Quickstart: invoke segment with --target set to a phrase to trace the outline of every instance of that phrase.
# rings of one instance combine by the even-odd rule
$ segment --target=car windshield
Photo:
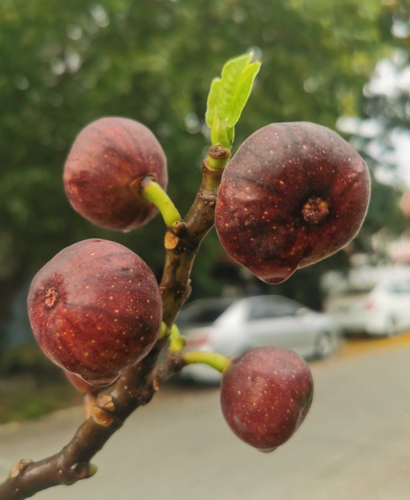
[[[180,312],[176,322],[179,326],[183,326],[187,325],[194,326],[207,325],[212,323],[217,320],[228,307],[233,303],[233,299],[217,299],[219,300],[199,301],[190,304]]]
[[[295,316],[298,312],[300,310],[306,309],[299,303],[279,297],[272,296],[268,298],[261,298],[251,301],[248,313],[248,319],[251,321],[265,319],[271,319],[289,316]]]

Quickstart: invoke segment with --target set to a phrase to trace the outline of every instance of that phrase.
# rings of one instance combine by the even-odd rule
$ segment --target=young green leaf
[[[251,60],[251,54],[248,54],[229,60],[224,66],[222,70],[221,87],[221,99],[220,114],[222,119],[226,120],[227,112],[231,106],[232,99],[236,91],[238,81],[240,81],[242,73],[249,64]]]
[[[206,122],[211,130],[211,139],[213,145],[222,145],[230,149],[232,145],[234,137],[234,128],[250,95],[254,80],[260,68],[260,62],[251,63],[252,58],[252,54],[246,54],[230,60],[222,68],[221,78],[213,79],[207,101]]]
[[[255,78],[258,73],[260,68],[260,62],[255,62],[245,68],[235,85],[235,90],[225,110],[225,115],[224,119],[228,127],[233,127],[238,122],[242,112],[249,98]]]
[[[219,104],[221,100],[221,79],[216,78],[212,81],[207,101],[207,107],[205,119],[208,127],[212,129]]]

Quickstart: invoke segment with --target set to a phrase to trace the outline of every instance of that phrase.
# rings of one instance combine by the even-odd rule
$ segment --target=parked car
[[[275,295],[234,299],[225,298],[213,299],[203,299],[195,301],[182,310],[176,322],[182,333],[187,339],[187,350],[197,350],[218,352],[229,357],[238,356],[255,347],[273,345],[291,349],[306,358],[313,357],[325,357],[335,352],[339,344],[340,330],[334,321],[325,314],[316,312],[292,300]],[[219,380],[219,374],[207,366],[197,364],[186,367],[183,371],[183,376],[204,382],[214,382]]]
[[[410,331],[410,277],[405,275],[400,277],[396,276],[392,278],[383,279],[377,283],[353,284],[329,296],[325,303],[325,310],[348,334],[363,333],[373,336],[391,336],[402,331]]]

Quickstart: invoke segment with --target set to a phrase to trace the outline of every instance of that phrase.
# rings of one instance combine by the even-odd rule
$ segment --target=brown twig
[[[36,462],[22,460],[14,466],[8,478],[0,487],[0,500],[23,500],[42,490],[58,485],[69,485],[93,475],[97,469],[89,463],[92,458],[121,426],[129,415],[140,406],[147,404],[159,388],[163,381],[178,373],[185,364],[180,355],[169,352],[164,360],[158,364],[159,353],[166,344],[167,338],[161,338],[153,349],[139,364],[125,372],[117,382],[110,394],[98,397],[91,416],[82,423],[69,443],[57,454]],[[223,169],[210,169],[204,161],[202,167],[202,181],[193,205],[184,220],[175,224],[167,230],[165,238],[166,258],[163,275],[160,285],[163,304],[163,319],[169,328],[173,323],[181,307],[190,293],[190,274],[195,257],[201,243],[213,225],[217,192]],[[214,150],[210,147],[210,156],[220,158],[221,148]],[[229,151],[225,149],[224,154],[229,158]]]

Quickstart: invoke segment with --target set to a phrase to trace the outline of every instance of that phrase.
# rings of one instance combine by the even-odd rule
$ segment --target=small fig
[[[311,406],[313,395],[313,379],[309,368],[305,361],[292,351],[276,347],[262,347],[250,351],[238,358],[234,359],[222,375],[221,396],[221,403],[224,416],[229,426],[236,435],[245,442],[261,451],[268,452],[272,451],[287,441],[295,432],[303,422]]]
[[[157,340],[162,320],[162,304],[158,286],[154,275],[142,259],[125,247],[117,243],[105,240],[91,239],[79,242],[62,250],[37,273],[32,282],[28,297],[28,309],[31,325],[36,339],[44,353],[55,363],[66,370],[77,375],[93,386],[100,387],[111,384],[127,368],[135,364],[148,354]]]
[[[67,159],[64,171],[64,184],[66,193],[74,209],[95,225],[112,230],[127,231],[140,227],[150,221],[158,212],[155,206],[143,198],[141,194],[140,184],[144,178],[150,177],[160,184],[166,190],[168,180],[166,158],[160,144],[150,130],[140,123],[129,119],[116,117],[106,117],[92,122],[81,131],[75,140]]]
[[[219,190],[216,211],[216,228],[221,242],[227,253],[235,260],[249,269],[260,279],[271,284],[279,283],[287,279],[298,269],[315,263],[333,254],[349,243],[359,230],[368,208],[370,193],[370,177],[365,163],[356,151],[336,133],[322,126],[304,122],[270,124],[257,131],[243,143],[225,169]]]

